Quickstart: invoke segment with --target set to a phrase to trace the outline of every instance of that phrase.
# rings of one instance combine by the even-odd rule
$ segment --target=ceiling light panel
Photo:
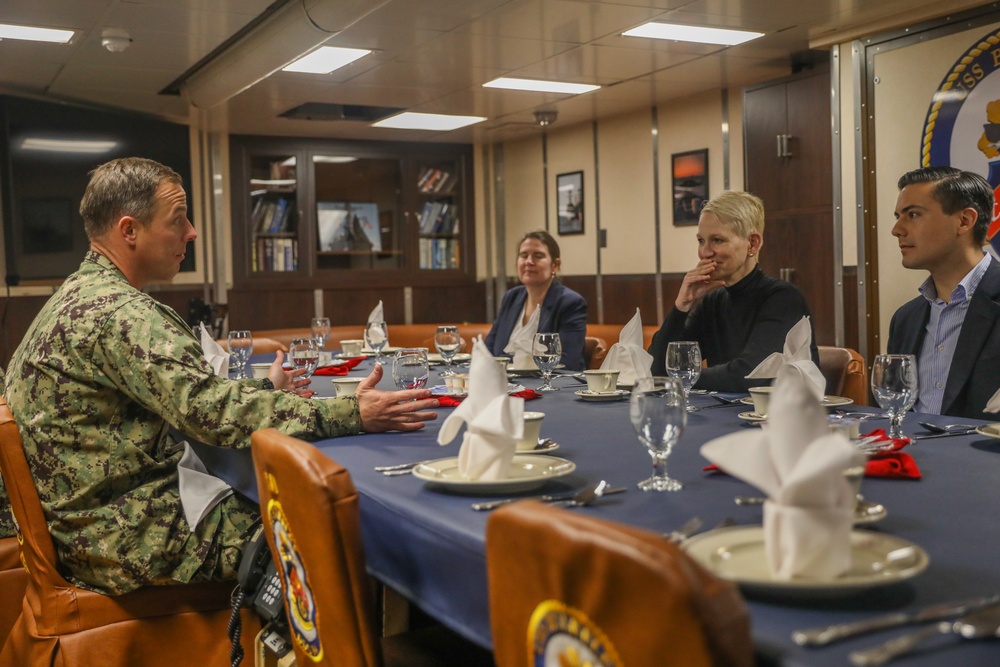
[[[764,33],[726,29],[654,22],[650,22],[622,33],[625,36],[629,36],[731,46],[744,43],[762,37]]]
[[[546,92],[577,95],[597,90],[600,86],[594,85],[542,80],[501,77],[483,84],[484,87],[540,92]]]
[[[59,43],[63,44],[69,42],[74,35],[74,31],[29,26],[6,24],[0,24],[0,39],[10,39]]]
[[[283,71],[322,74],[328,74],[349,64],[371,53],[371,50],[323,46],[282,68]]]
[[[484,121],[485,117],[405,112],[372,124],[374,127],[421,130],[449,131]]]

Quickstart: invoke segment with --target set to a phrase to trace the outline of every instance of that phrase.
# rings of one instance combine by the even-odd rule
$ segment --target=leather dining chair
[[[861,355],[853,349],[827,346],[818,346],[820,360],[819,367],[827,381],[826,393],[830,395],[841,396],[851,399],[856,405],[863,406],[868,404],[868,389],[867,370],[865,361]]]
[[[232,582],[147,587],[119,596],[108,596],[79,588],[62,578],[45,516],[24,452],[22,439],[8,405],[0,398],[0,468],[20,532],[21,555],[28,579],[20,614],[0,652],[0,667],[65,667],[95,665],[110,667],[174,667],[179,664],[229,664],[230,643],[227,636]],[[253,656],[253,639],[260,626],[259,619],[246,608],[241,615],[244,631],[242,645],[247,656]]]
[[[585,339],[584,353],[586,369],[599,369],[608,352],[608,345],[604,339],[596,336],[587,336]]]
[[[18,541],[16,537],[0,538],[0,647],[2,647],[10,631],[21,612],[22,603],[27,583],[27,574],[20,561]]]
[[[362,546],[358,495],[348,471],[310,444],[269,428],[252,433],[252,455],[257,478],[264,531],[280,577],[296,664],[345,667],[472,667],[493,665],[491,654],[437,625],[380,639],[371,580],[367,576]]]
[[[585,664],[591,655],[593,665],[655,665],[693,667],[746,667],[754,663],[747,611],[734,585],[712,576],[667,539],[655,534],[527,500],[496,510],[487,521],[486,542],[491,626],[497,667],[534,667],[544,655],[546,664]]]
[[[275,339],[263,337],[252,337],[253,350],[254,354],[273,353],[280,351],[287,353],[289,348],[283,343]],[[224,350],[228,351],[228,339],[217,339],[216,341]]]

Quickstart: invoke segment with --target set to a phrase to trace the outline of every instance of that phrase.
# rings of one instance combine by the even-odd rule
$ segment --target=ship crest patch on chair
[[[623,667],[614,647],[606,636],[585,613],[555,600],[546,600],[537,606],[530,619],[528,629],[528,642],[529,664],[533,667]]]
[[[324,656],[318,630],[318,615],[313,592],[309,584],[306,571],[280,502],[272,498],[267,505],[276,547],[280,557],[280,569],[284,583],[285,601],[293,637],[303,651],[313,660],[318,662]]]

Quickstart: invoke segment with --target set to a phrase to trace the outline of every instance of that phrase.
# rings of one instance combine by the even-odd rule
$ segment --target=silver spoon
[[[941,425],[928,422],[918,422],[919,425],[926,430],[935,433],[947,433],[954,430],[971,430],[977,428],[973,425],[965,424],[957,424]]]
[[[573,506],[577,506],[578,498],[582,504],[589,504],[601,496],[624,492],[625,488],[609,488],[609,484],[604,480],[599,481],[571,494],[555,495],[546,495],[534,497],[534,499],[543,502],[566,502]],[[521,497],[491,501],[472,503],[472,509],[478,511],[489,511],[522,499]]]

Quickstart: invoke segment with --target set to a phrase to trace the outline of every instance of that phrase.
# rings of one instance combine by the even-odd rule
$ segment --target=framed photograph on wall
[[[696,225],[703,205],[708,198],[708,148],[673,154],[671,158],[672,191],[673,197],[673,224],[677,226]]]
[[[559,235],[576,234],[582,234],[584,230],[583,185],[583,171],[576,171],[557,175],[557,198],[558,220],[558,231]]]

